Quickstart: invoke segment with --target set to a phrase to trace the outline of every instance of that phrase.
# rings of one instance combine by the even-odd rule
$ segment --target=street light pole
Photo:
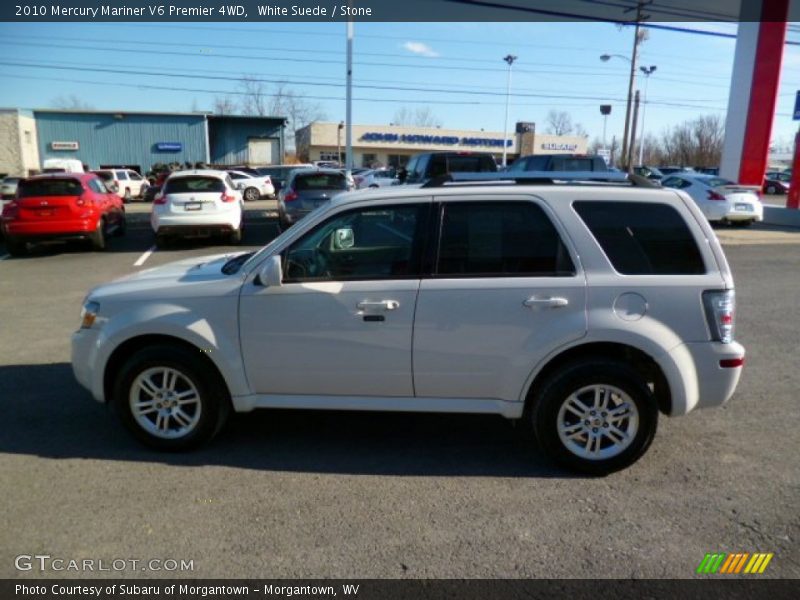
[[[344,122],[340,122],[337,127],[337,161],[339,164],[339,166],[342,166],[341,147],[341,132],[344,127]]]
[[[639,150],[639,157],[638,164],[643,165],[645,134],[645,121],[647,101],[647,92],[649,80],[649,76],[658,68],[654,65],[649,67],[641,66],[640,69],[645,76],[644,97],[643,95],[642,111],[641,128]]]
[[[346,133],[346,168],[350,171],[353,167],[352,134],[352,61],[353,45],[354,27],[352,18],[347,20],[346,70],[347,68],[346,79]]]
[[[517,57],[509,54],[502,59],[508,64],[507,81],[507,89],[505,109],[504,124],[502,166],[505,168],[507,164],[507,143],[508,123],[509,101],[510,97],[511,79],[512,66]]]

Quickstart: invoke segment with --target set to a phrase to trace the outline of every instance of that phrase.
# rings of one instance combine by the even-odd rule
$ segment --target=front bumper
[[[95,367],[97,363],[100,334],[100,330],[93,328],[80,329],[73,333],[71,340],[71,362],[74,375],[79,384],[91,392],[95,400],[101,403],[105,402],[104,392],[102,382],[102,376],[96,372]]]

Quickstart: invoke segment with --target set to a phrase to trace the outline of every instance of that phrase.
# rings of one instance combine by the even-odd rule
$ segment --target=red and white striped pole
[[[742,3],[736,46],[720,172],[721,176],[748,185],[762,185],[767,165],[773,119],[777,98],[781,65],[785,41],[789,0],[750,0]]]

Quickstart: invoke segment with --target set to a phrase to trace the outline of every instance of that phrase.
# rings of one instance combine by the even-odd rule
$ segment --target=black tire
[[[114,233],[115,237],[122,237],[126,235],[127,229],[127,223],[125,215],[123,214],[120,220]]]
[[[106,224],[104,219],[99,219],[95,230],[89,237],[93,249],[97,251],[102,251],[106,249],[107,245],[105,228]]]
[[[27,255],[27,244],[24,240],[14,239],[7,238],[5,242],[6,249],[9,255],[13,257],[19,257]]]
[[[530,399],[528,418],[532,419],[534,434],[541,447],[552,459],[571,470],[594,475],[603,475],[625,468],[637,461],[648,449],[656,433],[658,417],[658,407],[650,388],[638,373],[626,364],[602,359],[591,359],[567,365],[559,370],[540,386]],[[585,430],[585,434],[575,430],[574,453],[559,436],[558,424],[562,407],[573,394],[590,386],[611,386],[625,393],[635,406],[638,424],[630,442],[620,451],[605,458],[588,458],[578,455],[580,445],[589,444],[589,437],[599,432],[599,444],[609,444],[605,447],[597,446],[597,452],[606,452],[611,445],[609,437],[602,437],[609,430],[606,425],[606,412],[596,411],[595,416],[588,417],[581,424],[581,418],[568,411],[564,412],[565,417],[575,421],[570,426]],[[624,400],[619,396],[612,402]],[[629,415],[628,425],[634,420]],[[620,404],[615,408],[625,410]],[[589,389],[586,394],[595,393]],[[584,403],[586,397],[579,397]],[[596,423],[587,419],[597,419]],[[617,427],[612,423],[611,428]]]
[[[260,193],[258,189],[253,187],[249,187],[244,190],[243,195],[243,199],[246,201],[257,201],[260,197]]]
[[[241,225],[238,229],[231,231],[228,237],[229,243],[233,245],[237,245],[241,243],[243,234]]]
[[[230,398],[227,388],[215,370],[210,367],[208,359],[202,356],[199,351],[178,345],[162,344],[143,348],[131,356],[124,364],[113,382],[111,402],[121,421],[137,440],[145,445],[158,450],[175,452],[190,450],[210,441],[224,425],[230,412]],[[151,420],[149,415],[138,419],[134,416],[131,405],[132,388],[137,378],[149,369],[156,369],[161,367],[171,369],[179,373],[183,379],[178,379],[174,389],[180,390],[179,384],[188,380],[195,389],[199,398],[196,410],[200,410],[195,424],[182,435],[170,438],[162,437],[148,431],[142,423],[142,419]],[[180,424],[175,417],[167,417],[167,429],[175,431]],[[137,400],[149,400],[148,395],[139,390]],[[194,420],[196,413],[191,411],[195,405],[188,405],[186,409]]]
[[[777,193],[777,188],[773,185],[768,185],[766,189],[766,193],[770,195],[773,195]]]

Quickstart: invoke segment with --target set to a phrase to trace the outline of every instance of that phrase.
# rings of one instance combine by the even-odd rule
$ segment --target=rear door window
[[[673,207],[667,204],[636,202],[591,201],[575,201],[573,206],[607,256],[616,271],[626,275],[681,275],[704,274],[706,270],[699,248],[689,228],[680,213]]]
[[[192,177],[181,177],[168,180],[165,186],[164,194],[192,193],[215,192],[225,192],[225,184],[220,178],[210,177],[194,176]]]
[[[471,277],[570,276],[575,274],[575,267],[553,223],[539,206],[531,202],[482,202],[446,203],[443,209],[436,275],[443,277]]]

